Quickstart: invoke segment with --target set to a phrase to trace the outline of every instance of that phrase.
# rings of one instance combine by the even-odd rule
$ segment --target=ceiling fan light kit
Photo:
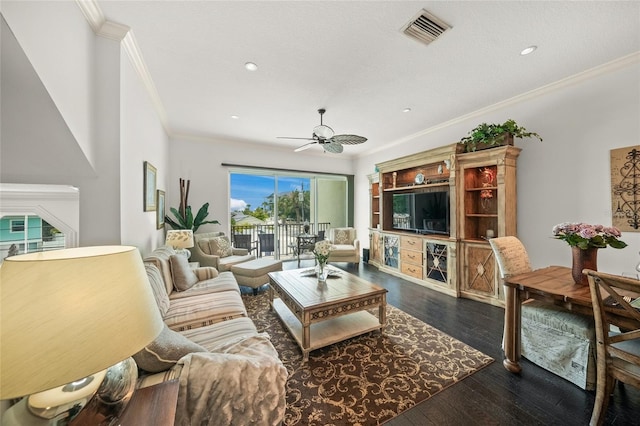
[[[323,114],[327,111],[324,109],[319,109],[320,118],[321,124],[313,128],[313,133],[311,138],[281,137],[278,138],[291,139],[297,139],[310,140],[312,141],[295,149],[294,152],[299,152],[308,149],[314,144],[318,144],[322,146],[325,152],[336,153],[342,153],[344,149],[343,145],[352,145],[364,143],[367,139],[367,138],[361,136],[348,134],[336,135],[332,128],[323,124]]]

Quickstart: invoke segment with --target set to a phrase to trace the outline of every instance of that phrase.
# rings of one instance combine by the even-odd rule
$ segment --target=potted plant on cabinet
[[[501,124],[492,124],[482,123],[475,128],[469,131],[468,135],[462,138],[459,143],[464,145],[466,153],[478,150],[485,149],[497,146],[509,145],[513,145],[513,138],[524,138],[535,137],[541,141],[543,140],[538,133],[531,132],[517,124],[512,118]]]

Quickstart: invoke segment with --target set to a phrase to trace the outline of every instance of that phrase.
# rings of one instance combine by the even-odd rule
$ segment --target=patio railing
[[[277,249],[281,259],[296,258],[297,241],[296,236],[300,234],[304,233],[304,223],[287,223],[277,225],[277,239],[278,245]],[[251,234],[251,241],[257,242],[259,239],[258,234],[275,234],[274,230],[276,226],[272,224],[264,225],[232,225],[231,230],[231,238],[234,243],[234,235],[239,234]],[[310,224],[310,229],[309,233],[316,234],[321,231],[327,231],[330,227],[330,223],[318,223],[316,230],[314,224]],[[261,254],[259,246],[256,255]],[[271,255],[275,256],[275,253]]]

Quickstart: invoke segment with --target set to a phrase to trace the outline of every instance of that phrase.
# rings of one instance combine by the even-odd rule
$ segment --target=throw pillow
[[[184,255],[174,254],[169,257],[172,278],[175,288],[179,291],[186,291],[198,282],[198,278],[193,269],[189,265],[188,259]]]
[[[151,263],[144,262],[147,277],[150,283],[151,288],[162,317],[165,316],[169,308],[170,303],[163,278],[161,273],[157,266]]]
[[[210,246],[210,250],[211,254],[221,257],[225,257],[229,256],[233,254],[233,249],[230,242],[228,237],[224,236],[217,237],[209,239]]]
[[[334,234],[335,244],[344,245],[352,245],[354,238],[352,235],[352,229],[348,228],[337,228]]]
[[[209,255],[211,254],[210,249],[209,239],[205,238],[206,239],[199,239],[197,243],[201,251],[206,254]]]
[[[163,329],[158,337],[152,342],[137,353],[133,355],[133,357],[138,366],[145,371],[154,373],[166,370],[172,367],[179,359],[188,354],[196,352],[208,352],[205,348],[193,342],[184,336],[168,328],[165,324]]]

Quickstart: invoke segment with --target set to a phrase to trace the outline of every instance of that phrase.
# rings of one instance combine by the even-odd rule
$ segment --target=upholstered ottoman
[[[596,377],[595,354],[596,350],[594,321],[592,317],[577,314],[558,306],[531,299],[522,305],[521,342],[521,353],[523,357],[577,385],[582,389],[591,390],[595,389]]]
[[[254,294],[257,294],[258,288],[268,283],[269,281],[268,272],[282,271],[282,261],[263,258],[259,259],[232,265],[231,270],[239,285],[253,288]]]

